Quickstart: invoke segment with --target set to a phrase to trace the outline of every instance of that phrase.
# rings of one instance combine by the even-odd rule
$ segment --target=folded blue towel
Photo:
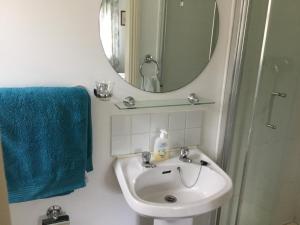
[[[92,171],[92,143],[90,97],[86,90],[80,87],[65,88],[53,87],[34,87],[30,88],[0,88],[0,123],[1,137],[3,146],[5,169],[8,185],[9,199],[10,203],[20,202],[60,195],[72,192],[74,190],[85,186],[85,172]]]

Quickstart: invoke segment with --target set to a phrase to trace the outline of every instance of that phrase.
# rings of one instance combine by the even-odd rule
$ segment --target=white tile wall
[[[201,129],[199,128],[192,128],[190,129],[186,129],[185,132],[185,145],[187,146],[198,145],[202,144],[200,143],[201,135]]]
[[[170,148],[177,148],[183,146],[188,146],[201,145],[201,133],[204,114],[204,110],[197,110],[195,111],[190,111],[163,113],[136,114],[132,115],[113,115],[111,118],[111,123],[112,127],[111,132],[111,149],[113,155],[129,154],[144,151],[153,151],[154,140],[159,136],[160,129],[166,129],[169,134],[169,140]]]
[[[150,114],[142,114],[138,115],[133,115],[131,118],[131,133],[134,134],[149,133],[150,127]]]
[[[191,111],[186,113],[186,128],[197,128],[202,127],[203,117],[203,111]]]
[[[186,126],[186,112],[173,112],[175,113],[170,113],[169,116],[169,130],[175,130],[184,129]]]
[[[131,137],[131,144],[132,150],[133,152],[137,152],[148,151],[149,149],[149,134],[147,133],[145,134],[133,134]]]
[[[169,131],[169,142],[170,148],[176,148],[180,147],[185,146],[185,130],[177,130],[173,131]],[[200,141],[201,140],[197,141],[200,142]]]
[[[111,147],[116,155],[121,154],[124,152],[130,152],[131,150],[131,140],[129,135],[123,136],[124,135],[120,136],[112,136],[111,145]]]
[[[160,129],[163,128],[168,128],[169,126],[169,117],[168,113],[154,113],[152,114],[151,115],[151,132],[154,133],[159,133]]]
[[[112,121],[112,136],[124,135],[128,135],[130,133],[131,127],[130,121],[130,116],[114,116],[113,120]]]

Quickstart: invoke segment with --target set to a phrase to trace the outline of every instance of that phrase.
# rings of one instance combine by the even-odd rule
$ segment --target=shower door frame
[[[249,14],[251,0],[236,0],[234,22],[232,33],[233,33],[230,50],[229,62],[232,66],[228,68],[227,74],[232,74],[232,77],[228,78],[230,82],[226,85],[226,89],[230,94],[225,129],[223,130],[233,130],[236,123],[237,109],[238,99],[242,76],[242,66],[245,55],[245,40],[247,35]],[[242,198],[245,188],[246,175],[248,166],[249,151],[253,132],[253,124],[256,108],[258,95],[262,74],[262,70],[265,53],[265,49],[267,41],[272,4],[273,0],[268,0],[267,12],[263,34],[263,41],[260,53],[260,57],[258,69],[253,103],[252,102],[250,117],[250,126],[247,134],[246,149],[242,175],[240,184],[238,188],[238,193],[237,208],[234,213],[233,205],[224,210],[219,209],[217,215],[216,224],[229,224],[231,220],[230,219],[233,214],[235,215],[234,221],[234,225],[238,225]],[[234,132],[225,132],[222,153],[221,157],[219,159],[219,163],[225,171],[228,171],[232,155],[232,148]],[[221,215],[223,221],[221,222]]]

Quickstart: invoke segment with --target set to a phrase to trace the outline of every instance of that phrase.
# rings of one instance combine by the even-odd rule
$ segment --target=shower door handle
[[[287,94],[286,93],[278,92],[272,92],[269,103],[269,107],[267,123],[266,122],[266,127],[273,129],[277,129],[277,126],[271,122],[272,118],[272,116],[274,101],[275,97],[287,98]]]

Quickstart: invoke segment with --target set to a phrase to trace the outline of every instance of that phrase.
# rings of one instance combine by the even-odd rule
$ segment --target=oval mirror
[[[192,82],[203,70],[209,62],[211,58],[218,38],[219,24],[218,8],[215,0],[102,0],[100,12],[100,36],[105,53],[110,63],[119,76],[132,85],[142,90],[150,92],[169,92],[180,88]]]

